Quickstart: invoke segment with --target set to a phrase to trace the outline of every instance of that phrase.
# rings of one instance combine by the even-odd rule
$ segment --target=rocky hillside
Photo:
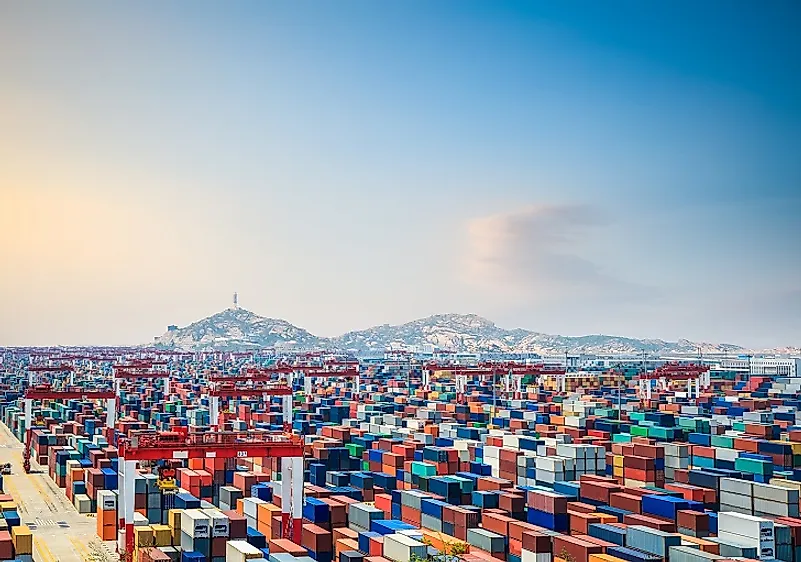
[[[497,326],[488,320],[476,315],[445,314],[433,316],[396,326],[384,325],[346,334],[331,340],[338,347],[364,353],[385,349],[389,347],[433,345],[438,348],[472,352],[489,352],[562,354],[566,350],[571,353],[602,354],[638,354],[644,350],[652,354],[695,354],[700,346],[704,353],[736,352],[743,349],[735,345],[699,343],[682,340],[671,342],[660,340],[646,340],[604,335],[594,335],[575,337],[544,334],[521,329],[508,330]]]
[[[279,346],[298,347],[319,347],[321,340],[303,329],[295,326],[284,320],[262,317],[242,308],[231,308],[176,330],[168,331],[154,341],[156,345],[189,351],[212,350],[242,350],[256,348]]]
[[[333,338],[318,337],[281,319],[265,318],[244,309],[229,309],[184,327],[167,332],[156,340],[156,345],[185,350],[232,350],[268,347],[335,349],[349,350],[361,354],[381,352],[390,347],[432,347],[454,351],[559,354],[564,352],[594,354],[638,354],[644,350],[651,354],[696,354],[699,347],[705,354],[743,352],[743,347],[727,344],[698,343],[685,340],[674,342],[603,335],[573,337],[543,334],[522,329],[504,329],[477,315],[444,314],[432,316],[396,326],[385,325],[352,332]]]

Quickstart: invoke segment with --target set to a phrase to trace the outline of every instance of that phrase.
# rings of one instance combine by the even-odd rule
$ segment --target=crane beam
[[[318,368],[309,370],[304,370],[304,376],[318,378],[331,378],[340,377],[344,378],[357,377],[359,376],[359,370],[355,367],[348,367],[350,368],[335,370],[327,370]]]
[[[285,396],[294,394],[289,386],[274,386],[265,388],[254,387],[246,388],[214,388],[208,390],[209,396],[225,397],[230,398],[234,398],[257,397],[265,395],[276,396]]]
[[[112,399],[116,397],[116,393],[112,390],[104,391],[76,390],[47,390],[32,388],[34,389],[27,389],[24,394],[24,399],[37,400],[49,399],[56,400],[81,399],[91,400],[98,399]]]
[[[41,373],[46,372],[69,372],[74,371],[74,367],[70,365],[62,364],[55,366],[41,366],[35,365],[29,366],[27,370],[30,372],[37,372]]]
[[[130,438],[121,440],[119,444],[119,456],[128,460],[147,460],[205,458],[302,457],[304,448],[302,437],[293,435],[258,432],[218,432],[198,434],[184,434],[145,431],[133,433]]]
[[[126,379],[130,380],[135,379],[146,379],[167,378],[171,375],[167,372],[161,372],[147,371],[143,372],[131,371],[124,371],[114,370],[114,377],[118,379]]]

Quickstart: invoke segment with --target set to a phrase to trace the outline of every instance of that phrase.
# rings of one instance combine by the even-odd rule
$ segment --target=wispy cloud
[[[471,282],[523,295],[532,303],[575,298],[595,300],[635,301],[655,297],[655,290],[618,278],[584,255],[592,238],[600,234],[609,221],[592,207],[584,205],[533,205],[514,211],[474,219],[468,222],[468,236],[467,271]]]

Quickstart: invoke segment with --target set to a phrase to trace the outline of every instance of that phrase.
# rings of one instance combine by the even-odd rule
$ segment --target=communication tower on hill
[[[235,292],[233,294],[233,307],[234,309],[238,309],[238,294],[239,293]]]

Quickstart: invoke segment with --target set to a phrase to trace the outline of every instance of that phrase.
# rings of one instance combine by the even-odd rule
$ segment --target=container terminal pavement
[[[420,562],[424,559],[473,562],[700,562],[750,559],[801,562],[799,491],[801,487],[801,378],[753,376],[688,362],[663,362],[646,373],[631,367],[614,371],[566,372],[557,365],[504,361],[454,365],[414,359],[362,361],[333,354],[193,354],[161,351],[91,348],[66,356],[62,350],[3,349],[0,382],[0,464],[11,463],[0,484],[0,561],[131,561]]]

